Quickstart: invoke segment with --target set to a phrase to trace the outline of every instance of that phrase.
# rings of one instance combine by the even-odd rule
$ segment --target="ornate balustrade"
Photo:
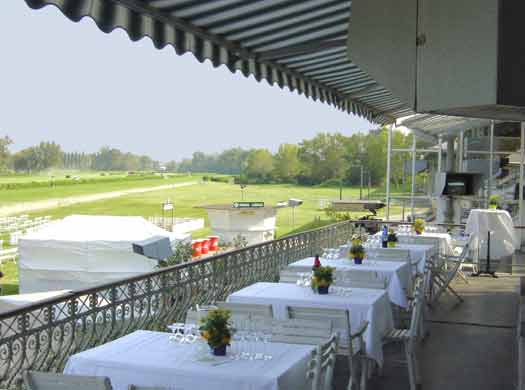
[[[197,304],[207,304],[224,299],[231,293],[258,281],[276,281],[281,268],[292,262],[319,252],[321,248],[330,247],[346,242],[353,231],[353,222],[342,222],[337,224],[248,247],[201,260],[171,267],[135,277],[75,292],[0,314],[0,388],[18,388],[22,386],[21,379],[23,370],[61,371],[72,354],[106,343],[138,329],[165,330],[167,325],[183,319],[188,309]]]

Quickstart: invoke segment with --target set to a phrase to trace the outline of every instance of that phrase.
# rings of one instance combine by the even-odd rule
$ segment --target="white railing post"
[[[385,218],[388,222],[390,219],[390,187],[391,165],[392,139],[392,133],[395,123],[393,123],[388,127],[387,138],[387,157],[386,180],[386,211]]]

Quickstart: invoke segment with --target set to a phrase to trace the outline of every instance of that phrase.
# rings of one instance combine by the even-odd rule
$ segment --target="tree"
[[[4,171],[8,168],[9,164],[10,154],[9,147],[12,143],[12,140],[7,136],[2,137],[4,138],[0,138],[0,171]]]
[[[246,167],[245,172],[248,178],[254,179],[258,181],[266,181],[270,179],[273,168],[274,163],[272,154],[266,149],[255,149],[250,152],[247,158],[246,163]]]
[[[300,161],[298,156],[299,152],[299,148],[297,145],[289,144],[281,144],[277,153],[274,157],[274,170],[273,174],[276,179],[283,182],[288,182],[294,180],[300,171]]]
[[[345,137],[338,133],[335,134],[321,133],[310,140],[303,140],[299,145],[299,150],[298,154],[302,167],[300,178],[300,182],[304,184],[318,184],[331,179],[341,179],[348,165],[345,159]]]

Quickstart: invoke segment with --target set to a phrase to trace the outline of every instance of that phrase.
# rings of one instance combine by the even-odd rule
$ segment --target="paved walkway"
[[[431,312],[430,327],[430,335],[422,348],[422,373],[424,390],[510,390],[516,389],[517,371],[516,329],[519,279],[516,275],[502,274],[497,280],[489,277],[468,278],[469,284],[459,282],[455,283],[455,287],[465,301],[458,305],[456,300],[448,295],[442,297],[441,303]],[[369,384],[368,390],[388,390],[409,389],[407,370],[406,366],[394,361],[404,359],[404,355],[400,347],[386,346],[384,374],[382,378],[374,377]],[[338,366],[336,390],[345,390],[346,372],[341,361]]]
[[[0,216],[6,216],[34,211],[41,210],[50,209],[67,206],[74,204],[90,202],[114,198],[132,194],[163,190],[198,184],[195,180],[194,182],[187,182],[150,187],[135,188],[131,189],[76,196],[63,198],[49,199],[31,202],[23,202],[11,205],[0,207]]]

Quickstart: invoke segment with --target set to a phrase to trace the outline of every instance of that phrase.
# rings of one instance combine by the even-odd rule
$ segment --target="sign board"
[[[233,202],[232,207],[235,208],[263,208],[265,204],[263,203],[265,202]]]
[[[173,203],[164,203],[163,206],[163,211],[166,211],[173,210],[174,206],[173,207]]]

